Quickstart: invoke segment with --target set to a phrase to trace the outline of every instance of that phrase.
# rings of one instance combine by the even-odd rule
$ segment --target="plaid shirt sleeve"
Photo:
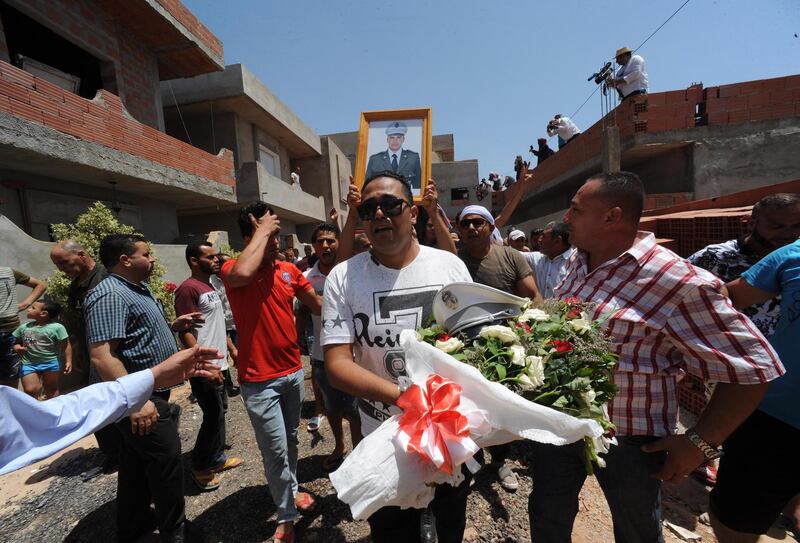
[[[740,384],[756,384],[768,382],[786,373],[778,356],[764,337],[747,317],[735,310],[728,299],[713,285],[701,285],[691,290],[671,314],[664,331],[683,356],[686,371],[706,380]]]
[[[127,336],[126,325],[128,310],[128,304],[119,296],[108,292],[94,296],[90,296],[85,307],[86,333],[88,344],[99,343],[116,339],[123,339]]]

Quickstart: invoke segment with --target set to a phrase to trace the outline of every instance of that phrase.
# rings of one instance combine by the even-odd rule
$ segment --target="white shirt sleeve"
[[[109,423],[117,421],[133,411],[140,409],[152,394],[154,379],[151,371],[140,371],[111,382],[94,384],[74,392],[39,402],[21,391],[0,385],[0,427],[2,431],[0,438],[0,475],[16,470],[53,454]]]
[[[353,324],[353,314],[352,309],[346,298],[345,290],[346,274],[349,267],[340,265],[335,268],[328,277],[325,283],[321,320],[320,341],[321,345],[344,344],[353,343],[355,339],[355,332]]]
[[[644,69],[643,70],[644,64],[643,58],[637,55],[631,57],[628,64],[628,68],[623,78],[628,84],[638,81],[643,77]]]

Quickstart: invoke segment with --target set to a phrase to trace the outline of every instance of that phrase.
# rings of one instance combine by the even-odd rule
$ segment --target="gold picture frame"
[[[383,110],[361,112],[354,182],[360,189],[368,175],[384,170],[396,171],[408,179],[411,185],[415,203],[421,202],[427,181],[431,176],[432,132],[431,123],[431,108]],[[402,135],[399,149],[396,145]],[[398,160],[395,170],[393,160]]]

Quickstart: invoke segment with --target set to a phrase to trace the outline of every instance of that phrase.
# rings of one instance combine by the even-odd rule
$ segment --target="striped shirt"
[[[702,379],[741,384],[764,383],[782,375],[785,371],[776,354],[752,322],[733,308],[729,301],[721,292],[722,282],[707,271],[695,267],[669,250],[657,245],[653,233],[639,232],[633,246],[620,256],[602,264],[589,274],[587,270],[588,257],[584,251],[576,251],[567,265],[567,276],[555,290],[556,297],[563,299],[574,297],[597,304],[592,319],[603,318],[620,359],[613,378],[620,391],[609,407],[609,413],[619,435],[670,435],[676,432],[678,408],[676,385],[686,371]]]
[[[144,283],[134,284],[112,272],[108,277],[89,292],[85,301],[86,334],[89,345],[114,340],[119,340],[116,352],[129,374],[153,367],[177,352],[177,344],[161,305],[153,296],[150,290]]]

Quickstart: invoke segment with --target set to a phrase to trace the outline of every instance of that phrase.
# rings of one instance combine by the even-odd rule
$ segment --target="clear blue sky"
[[[597,1],[481,0],[410,0],[394,3],[376,0],[182,0],[224,43],[226,64],[243,63],[319,134],[357,130],[360,111],[432,106],[434,134],[454,133],[457,160],[479,159],[481,177],[493,170],[513,174],[513,157],[526,151],[543,133],[546,122],[556,111],[570,116],[595,87],[585,80],[621,45],[637,46],[682,4],[684,0]],[[646,61],[651,91],[682,89],[696,81],[707,86],[800,73],[800,4],[800,0],[692,0],[639,51]],[[579,126],[588,127],[600,118],[599,93],[574,117]]]

